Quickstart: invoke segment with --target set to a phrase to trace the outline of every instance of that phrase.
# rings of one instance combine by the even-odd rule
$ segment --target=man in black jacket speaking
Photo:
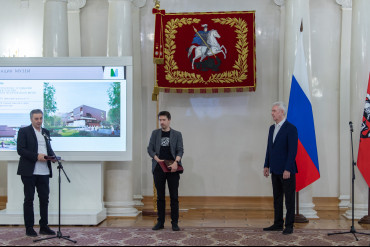
[[[19,130],[17,142],[17,150],[20,157],[19,165],[17,174],[21,176],[22,181],[24,185],[24,193],[25,197],[24,204],[24,218],[26,230],[26,236],[35,237],[38,235],[33,228],[34,226],[34,211],[33,204],[35,192],[35,189],[37,189],[40,205],[40,234],[45,235],[55,235],[55,232],[48,227],[48,213],[49,195],[50,191],[49,186],[49,180],[52,176],[51,162],[45,160],[45,156],[53,156],[54,153],[50,146],[47,139],[51,138],[48,130],[42,128],[43,120],[43,112],[40,110],[34,110],[30,112],[31,125]]]

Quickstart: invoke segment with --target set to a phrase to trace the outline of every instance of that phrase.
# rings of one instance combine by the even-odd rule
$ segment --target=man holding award
[[[165,217],[165,186],[167,180],[169,189],[171,201],[171,208],[172,230],[175,231],[181,231],[178,225],[179,213],[178,188],[179,188],[180,175],[183,171],[181,160],[184,152],[183,145],[183,141],[181,132],[176,131],[170,128],[171,116],[169,112],[164,111],[159,113],[158,118],[160,122],[161,128],[153,131],[148,148],[148,153],[152,159],[152,172],[154,177],[154,181],[157,192],[158,222],[153,228],[153,230],[159,230],[164,229]]]

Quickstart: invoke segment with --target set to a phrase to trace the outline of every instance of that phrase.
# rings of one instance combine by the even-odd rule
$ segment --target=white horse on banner
[[[224,59],[226,59],[227,50],[226,49],[224,45],[220,46],[220,45],[216,39],[221,37],[218,32],[217,30],[211,30],[208,32],[207,41],[208,47],[206,46],[198,46],[192,45],[189,49],[188,56],[189,58],[195,48],[195,55],[192,61],[192,69],[194,69],[194,61],[201,57],[200,62],[202,62],[206,57],[210,56],[214,56],[219,53],[221,53],[224,55]]]

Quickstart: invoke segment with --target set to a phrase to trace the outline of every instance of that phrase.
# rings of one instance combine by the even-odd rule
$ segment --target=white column
[[[80,13],[80,9],[84,7],[86,4],[86,0],[69,0],[68,3],[68,26],[69,48],[69,56],[72,57],[80,57],[81,55],[81,42]]]
[[[68,28],[67,5],[67,0],[44,0],[44,23],[43,46],[43,57],[65,57],[69,56],[68,39]]]
[[[339,199],[340,200],[339,207],[342,208],[348,208],[350,205],[350,196],[351,180],[350,176],[351,172],[351,165],[350,140],[349,124],[350,120],[350,69],[350,63],[351,47],[351,34],[352,16],[352,0],[336,0],[338,4],[342,6],[342,15],[341,38],[341,51],[340,74],[340,130],[339,134],[340,142],[340,167],[339,190],[340,194]]]
[[[353,0],[352,28],[351,61],[351,120],[353,121],[354,129],[353,137],[354,143],[354,151],[355,161],[357,157],[359,145],[360,132],[368,83],[370,68],[370,18],[369,14],[370,10],[370,0]],[[356,166],[355,196],[355,216],[357,219],[361,218],[367,214],[368,202],[368,191],[369,189],[365,181]],[[350,219],[352,211],[350,210],[346,212],[346,216]]]
[[[309,0],[285,0],[285,24],[284,49],[283,90],[283,94],[282,99],[288,104],[290,94],[291,84],[297,48],[298,36],[300,31],[301,21],[303,21],[303,39],[307,62],[309,82],[312,81],[311,70],[311,58],[310,25]],[[318,218],[317,213],[314,209],[315,207],[312,196],[312,186],[309,186],[300,192],[300,213],[308,218]],[[314,110],[315,109],[314,102],[312,102]]]
[[[109,0],[108,40],[107,51],[107,56],[132,56],[133,52],[132,47],[132,10],[132,0]]]
[[[286,16],[285,9],[285,0],[274,0],[275,4],[279,6],[281,15],[280,22],[280,36],[279,34],[280,40],[280,45],[279,64],[279,101],[283,101],[284,99],[284,58],[285,34],[285,20]]]
[[[133,174],[134,166],[141,165],[141,158],[138,159],[136,154],[137,146],[137,140],[141,140],[141,136],[139,131],[141,131],[141,122],[137,122],[138,114],[134,109],[134,114],[133,119],[134,123],[134,144],[133,162],[106,162],[105,187],[105,205],[107,209],[108,216],[136,216],[140,213],[134,208],[135,205],[133,193]],[[133,42],[132,5],[131,0],[109,0],[108,35],[107,56],[133,56]],[[134,83],[134,94],[136,92]],[[139,133],[137,137],[135,133]],[[142,118],[139,115],[139,120]],[[136,103],[134,101],[134,108]]]
[[[117,216],[136,217],[139,213],[134,206],[136,205],[133,199],[133,162],[106,162],[105,167],[105,207],[106,207],[108,216]]]

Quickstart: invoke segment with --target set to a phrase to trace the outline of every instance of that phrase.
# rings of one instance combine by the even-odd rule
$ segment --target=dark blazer
[[[20,159],[17,174],[23,176],[33,176],[35,165],[38,160],[38,144],[36,135],[34,129],[32,125],[20,129],[18,133],[17,144],[17,151],[20,156]],[[47,155],[53,157],[54,153],[47,140],[46,139],[47,147]],[[42,134],[45,134],[50,137],[50,132],[42,127]],[[50,171],[50,177],[52,177],[51,161],[48,161],[47,163]]]
[[[264,168],[270,168],[270,172],[276,175],[282,175],[285,170],[290,172],[294,174],[298,173],[296,162],[297,151],[298,147],[298,132],[296,127],[292,124],[287,121],[282,125],[276,137],[274,144],[273,141],[273,136],[275,128],[275,124],[271,126],[269,132],[268,142],[265,163]]]
[[[147,150],[149,155],[152,159],[152,170],[153,174],[156,166],[157,166],[157,162],[153,159],[156,154],[159,158],[161,145],[162,129],[153,130]],[[170,143],[171,153],[174,158],[178,156],[182,158],[184,151],[183,144],[183,140],[181,132],[171,129],[170,132]],[[180,160],[179,165],[183,166],[182,165],[182,162]]]

